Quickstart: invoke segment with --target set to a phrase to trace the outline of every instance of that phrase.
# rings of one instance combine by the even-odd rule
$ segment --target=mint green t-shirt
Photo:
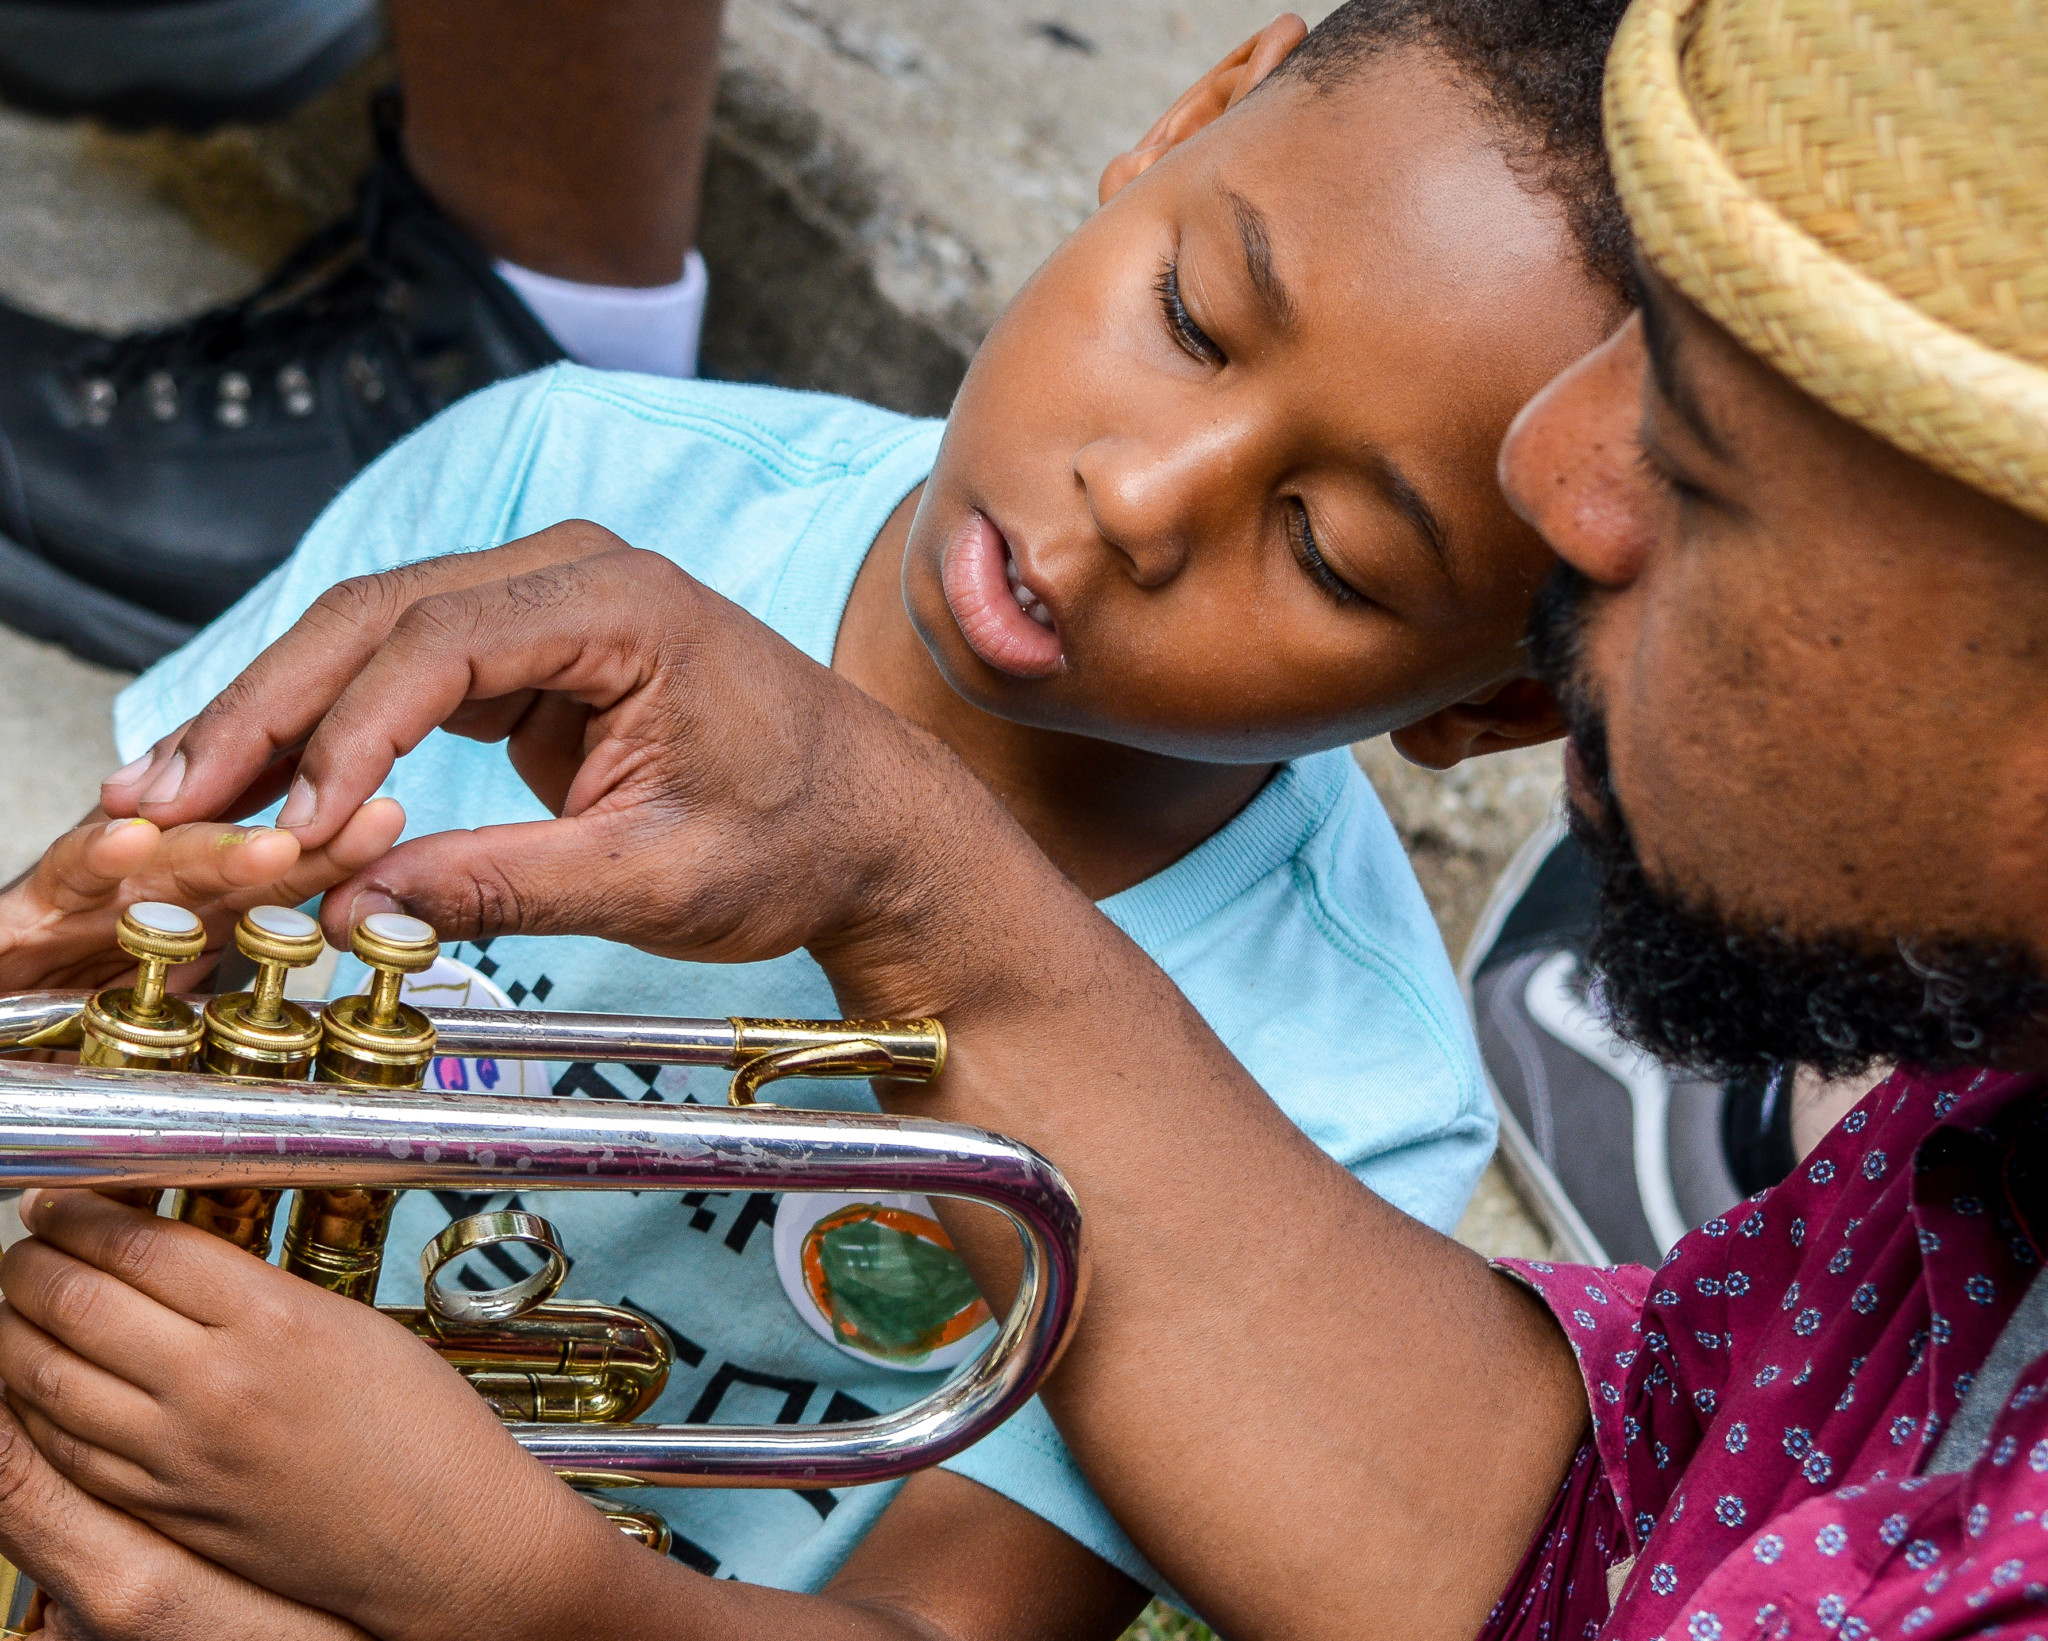
[[[661,553],[827,664],[854,578],[883,522],[930,471],[944,427],[832,397],[555,367],[466,398],[377,460],[325,512],[290,559],[192,643],[145,674],[118,699],[115,732],[124,761],[195,713],[335,581],[450,551],[493,546],[572,517],[597,521],[636,546]],[[1393,829],[1346,749],[1291,761],[1231,823],[1169,868],[1102,903],[1102,909],[1159,963],[1289,1118],[1368,1187],[1431,1226],[1453,1226],[1492,1150],[1495,1126],[1463,1008],[1440,938]],[[943,1376],[874,1366],[837,1348],[801,1319],[773,1261],[774,1197],[522,1193],[522,1202],[558,1224],[576,1263],[562,1296],[636,1305],[661,1320],[677,1343],[676,1371],[652,1418],[670,1422],[822,1422],[891,1409],[927,1393]],[[835,1016],[825,976],[807,954],[733,967],[675,962],[595,939],[510,937],[447,949],[525,1006],[697,1016]],[[900,1484],[834,1491],[664,1490],[622,1495],[669,1518],[681,1558],[705,1570],[784,1588],[815,1589],[832,1575]],[[1159,1583],[1086,1484],[1037,1401],[948,1466],[1035,1512],[1137,1578]],[[396,767],[384,790],[405,804],[409,835],[546,818],[501,749],[436,732]],[[723,1101],[723,1075],[712,1071],[553,1067],[556,1091],[581,1097]],[[455,1215],[506,1201],[416,1191],[397,1214],[383,1298],[418,1302],[411,1254]],[[1213,1236],[1267,1240],[1290,1235],[1288,1207],[1251,1178],[1184,1181],[1210,1201]],[[787,1104],[875,1109],[865,1083],[780,1083]],[[345,960],[334,993],[361,989],[362,970]]]

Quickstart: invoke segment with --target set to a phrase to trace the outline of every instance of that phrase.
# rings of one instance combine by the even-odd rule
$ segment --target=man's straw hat
[[[2048,521],[2048,0],[1634,0],[1608,61],[1607,134],[1618,185],[1644,253],[1659,272],[1769,364],[1846,418],[1956,477]]]

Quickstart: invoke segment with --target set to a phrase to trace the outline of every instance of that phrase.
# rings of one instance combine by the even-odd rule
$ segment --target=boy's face
[[[1260,762],[1360,738],[1410,722],[1523,670],[1519,644],[1533,594],[1552,563],[1538,536],[1510,512],[1495,482],[1496,451],[1513,413],[1565,364],[1596,345],[1620,318],[1614,296],[1586,273],[1555,201],[1519,182],[1472,93],[1432,52],[1404,47],[1327,91],[1289,79],[1272,82],[1128,183],[1040,269],[993,330],[969,371],[912,528],[903,581],[912,620],[955,690],[1010,720],[1198,759]]]

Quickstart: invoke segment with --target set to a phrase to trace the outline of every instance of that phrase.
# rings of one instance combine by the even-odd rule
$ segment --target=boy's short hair
[[[1490,111],[1510,135],[1514,157],[1530,185],[1560,199],[1589,272],[1624,296],[1632,289],[1631,237],[1611,176],[1602,139],[1601,106],[1604,60],[1628,0],[1347,0],[1312,30],[1274,78],[1296,78],[1318,87],[1335,87],[1385,50],[1414,45],[1435,48],[1480,88]]]

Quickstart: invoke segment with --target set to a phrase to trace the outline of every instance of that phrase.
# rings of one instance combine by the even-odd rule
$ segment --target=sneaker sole
[[[138,673],[194,637],[199,629],[140,607],[67,574],[9,538],[0,535],[0,622],[32,638],[57,642],[82,659],[117,670]]]

